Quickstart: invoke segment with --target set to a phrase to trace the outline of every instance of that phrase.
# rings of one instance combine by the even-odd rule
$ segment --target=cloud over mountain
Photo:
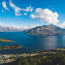
[[[59,11],[55,10],[56,8],[53,7],[53,10],[55,10],[56,12],[52,11],[52,9],[48,7],[47,9],[46,7],[40,7],[40,8],[38,8],[40,6],[36,7],[37,6],[37,4],[35,4],[36,6],[33,5],[34,3],[32,4],[32,2],[31,2],[31,5],[30,2],[29,3],[25,1],[25,2],[20,0],[20,1],[14,1],[14,0],[3,0],[3,1],[0,1],[1,2],[1,4],[2,5],[0,9],[1,12],[0,13],[1,13],[2,20],[0,19],[1,21],[5,22],[5,26],[7,22],[9,24],[9,21],[13,23],[14,22],[16,21],[16,22],[19,22],[20,24],[23,25],[23,23],[21,23],[23,18],[23,19],[24,24],[28,24],[28,22],[25,22],[25,18],[27,18],[26,21],[27,21],[28,18],[29,23],[32,21],[33,22],[33,20],[30,20],[30,17],[33,19],[37,19],[38,23],[36,22],[36,20],[35,20],[35,23],[33,24],[33,26],[31,25],[31,27],[37,26],[37,24],[41,25],[41,24],[44,25],[44,24],[53,24],[60,27],[65,28],[65,22],[62,22],[62,20],[60,20],[60,18],[62,19],[62,17],[60,17],[61,16],[60,13],[59,14],[57,12],[59,12]],[[12,20],[11,19],[5,22],[6,17],[8,19],[7,17],[9,17],[9,16],[11,17],[14,16],[14,18],[12,18]],[[22,16],[22,17],[20,17],[20,19],[17,20],[15,20],[15,16]],[[30,27],[29,25],[28,27],[26,26],[27,28]],[[27,4],[24,4],[26,2]],[[4,19],[3,19],[3,16],[4,16]],[[2,7],[4,7],[2,8]],[[62,15],[64,15],[62,14]],[[24,16],[26,16],[24,17]],[[42,23],[42,22],[44,22]],[[2,25],[4,25],[2,24]],[[21,4],[22,3],[22,4]],[[19,5],[19,6],[18,6]],[[42,6],[42,5],[41,5]],[[45,9],[44,9],[45,8]],[[7,10],[7,11],[6,11]],[[30,17],[29,17],[30,16]],[[59,19],[58,19],[59,18]],[[64,18],[63,19],[64,19]],[[3,20],[4,20],[4,21]],[[11,21],[10,21],[11,20]],[[63,20],[64,21],[64,20]],[[41,22],[42,21],[42,22]]]
[[[62,28],[65,28],[65,20],[63,23],[56,25]]]
[[[29,16],[34,19],[39,19],[43,22],[56,25],[59,21],[58,18],[59,16],[57,12],[54,12],[48,9],[45,9],[37,8],[34,13],[33,13]]]

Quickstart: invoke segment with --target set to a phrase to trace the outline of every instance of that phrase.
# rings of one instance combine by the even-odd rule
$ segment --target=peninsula
[[[4,43],[13,42],[15,42],[13,40],[1,39],[0,38],[0,42]]]
[[[21,48],[21,46],[16,44],[14,45],[12,45],[0,46],[0,50],[4,50],[11,49],[16,49]]]
[[[12,44],[10,45],[0,46],[0,50],[4,50],[11,49],[16,49],[21,48],[21,46],[17,44]],[[13,43],[15,41],[11,40],[5,39],[0,39],[0,43],[5,43],[5,44],[9,43]]]

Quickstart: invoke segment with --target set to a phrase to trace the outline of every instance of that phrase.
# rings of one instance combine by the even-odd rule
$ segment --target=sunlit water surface
[[[48,50],[56,48],[61,48],[65,47],[65,36],[61,35],[63,36],[34,36],[26,34],[22,32],[7,32],[3,33],[0,33],[0,38],[14,40],[14,42],[12,43],[0,43],[1,47],[3,45],[7,45],[18,44],[22,46],[22,48],[14,50],[0,50],[0,53],[6,54],[10,53],[14,53],[12,54],[17,53],[29,53],[36,52],[44,50]]]

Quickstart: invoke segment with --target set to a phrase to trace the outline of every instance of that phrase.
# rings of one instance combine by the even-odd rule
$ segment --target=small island
[[[13,42],[15,42],[13,40],[1,39],[0,38],[0,42],[4,43]]]
[[[0,50],[4,50],[13,49],[17,49],[22,47],[22,46],[15,44],[16,45],[12,45],[0,46]]]
[[[21,46],[17,44],[12,44],[10,45],[0,46],[0,50],[5,50],[12,49],[16,49],[21,48]],[[13,40],[1,39],[0,38],[0,43],[13,43],[14,41]]]

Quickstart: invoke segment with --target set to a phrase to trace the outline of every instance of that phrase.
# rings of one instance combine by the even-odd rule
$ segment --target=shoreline
[[[14,42],[13,40],[4,39],[0,39],[0,42],[3,43]]]
[[[15,44],[14,45],[10,45],[0,46],[0,50],[7,50],[12,49],[10,50],[22,48],[22,46]]]
[[[49,57],[54,55],[63,54],[61,53],[65,52],[65,48],[55,48],[57,49],[50,50],[46,50],[35,53],[29,53],[17,54],[0,54],[0,62],[3,64],[13,62],[17,60],[17,58],[23,57],[24,58],[33,57],[40,56],[44,56]],[[2,61],[1,62],[1,60],[2,60]],[[5,60],[6,60],[6,61],[5,62]],[[8,60],[9,60],[9,61],[8,62]]]

